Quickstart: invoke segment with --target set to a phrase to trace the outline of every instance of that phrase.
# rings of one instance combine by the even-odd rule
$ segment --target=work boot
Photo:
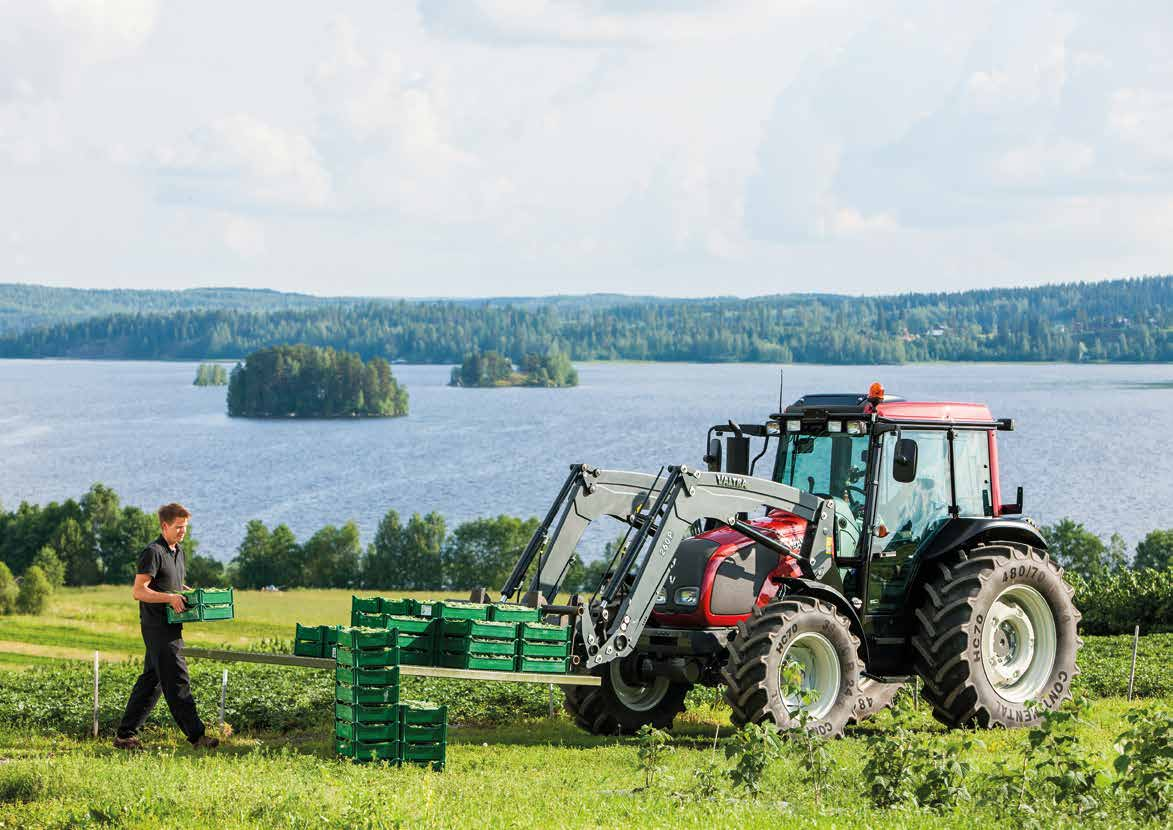
[[[144,749],[139,737],[133,736],[123,737],[116,736],[113,740],[113,745],[115,748],[134,751]]]
[[[219,739],[206,735],[201,736],[195,741],[191,742],[193,748],[216,749],[219,745]]]

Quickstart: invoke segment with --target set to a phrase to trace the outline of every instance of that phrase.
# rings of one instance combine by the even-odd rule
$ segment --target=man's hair
[[[180,518],[190,518],[191,514],[187,509],[180,504],[176,503],[170,503],[160,507],[157,512],[160,522],[168,525],[172,524]]]

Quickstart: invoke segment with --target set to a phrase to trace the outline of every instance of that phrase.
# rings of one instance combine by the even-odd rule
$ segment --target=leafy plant
[[[757,798],[762,790],[762,781],[766,770],[771,762],[777,759],[782,754],[782,744],[779,734],[772,725],[751,723],[744,726],[734,734],[726,749],[727,757],[736,759],[735,765],[726,773],[733,785],[742,789],[753,798]]]
[[[1055,710],[1041,709],[1039,722],[1027,734],[1029,752],[1025,752],[1020,767],[1002,760],[983,782],[981,802],[1007,816],[1026,815],[1042,816],[1064,813],[1080,817],[1102,817],[1104,810],[1104,793],[1101,784],[1102,776],[1084,752],[1075,731],[1076,726],[1084,721],[1090,708],[1086,698],[1080,697]]]
[[[823,796],[830,786],[833,763],[827,739],[811,728],[811,715],[808,707],[817,699],[814,690],[804,690],[802,686],[802,672],[798,664],[792,662],[785,666],[782,673],[782,692],[784,697],[796,700],[798,704],[788,713],[798,725],[787,734],[790,742],[799,747],[802,760],[800,767],[801,778],[812,794],[816,805],[820,804]]]
[[[639,768],[644,776],[644,784],[643,789],[650,789],[653,785],[656,776],[666,770],[666,759],[673,749],[671,745],[671,735],[666,731],[653,727],[649,724],[644,724],[637,733],[638,745],[637,755]]]
[[[1125,716],[1131,727],[1118,737],[1116,746],[1119,753],[1113,765],[1118,777],[1113,785],[1115,790],[1126,798],[1132,809],[1146,818],[1155,819],[1163,815],[1167,816],[1173,804],[1173,716],[1166,710],[1161,709],[1154,711],[1133,710]]]

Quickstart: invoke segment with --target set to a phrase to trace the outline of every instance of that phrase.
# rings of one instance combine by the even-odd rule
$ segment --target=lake
[[[225,388],[195,388],[195,363],[0,360],[0,504],[10,511],[22,500],[40,503],[80,496],[96,481],[112,487],[128,503],[153,511],[162,502],[177,500],[189,507],[202,553],[232,559],[249,519],[288,524],[301,541],[326,524],[356,520],[367,543],[385,512],[440,512],[452,526],[464,520],[503,513],[525,516],[544,514],[572,462],[655,472],[663,464],[702,465],[706,429],[729,420],[759,423],[779,406],[777,366],[596,363],[579,365],[581,386],[571,389],[456,389],[447,387],[449,366],[395,366],[394,373],[409,389],[412,413],[406,418],[335,421],[229,419],[225,414]],[[1132,547],[1150,529],[1173,526],[1173,431],[1162,426],[1173,407],[1173,365],[932,364],[898,366],[792,366],[785,369],[786,404],[809,392],[863,392],[876,379],[892,394],[908,398],[987,402],[996,417],[1013,417],[1017,431],[999,435],[1004,499],[1012,501],[1016,485],[1026,487],[1026,513],[1042,525],[1070,515],[1104,537],[1120,532]],[[595,534],[588,547],[599,551],[602,537]]]

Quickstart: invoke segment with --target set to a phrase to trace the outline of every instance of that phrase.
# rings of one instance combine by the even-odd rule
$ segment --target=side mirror
[[[726,437],[726,451],[725,472],[742,475],[748,475],[749,471],[750,443],[750,437],[741,435]]]
[[[896,443],[895,451],[893,459],[893,478],[897,481],[903,483],[910,483],[915,480],[916,475],[918,452],[918,445],[914,439],[906,438],[901,438]]]
[[[711,438],[708,442],[708,449],[707,453],[703,459],[707,466],[707,470],[711,472],[721,472],[722,466],[722,444],[720,438]]]

